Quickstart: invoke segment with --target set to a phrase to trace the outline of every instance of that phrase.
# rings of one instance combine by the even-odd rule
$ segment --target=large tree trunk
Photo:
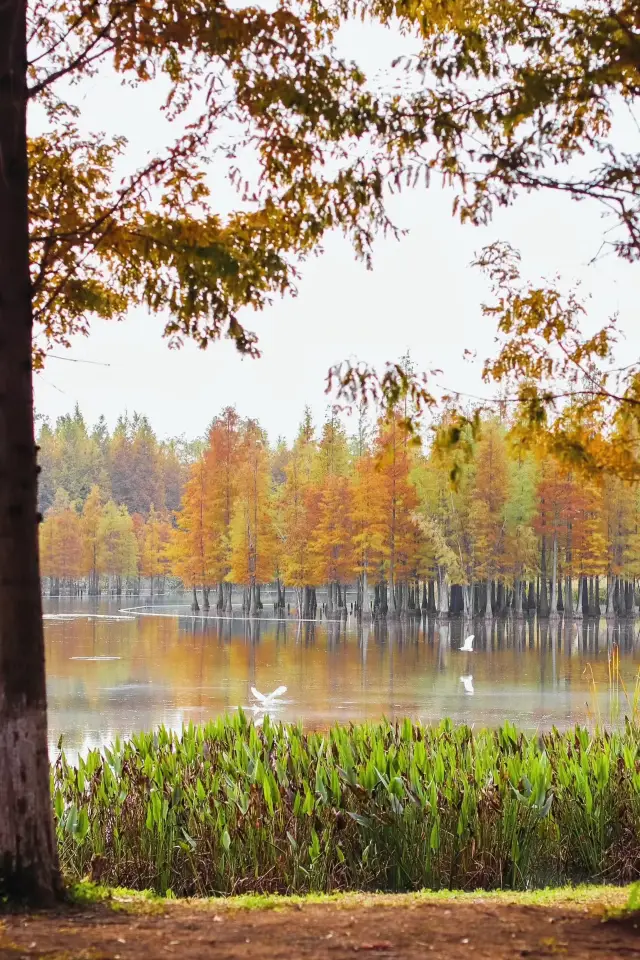
[[[0,895],[48,904],[62,892],[54,834],[49,778],[44,647],[38,557],[36,448],[33,429],[31,288],[29,270],[27,141],[26,136],[26,0],[5,0],[0,5]]]

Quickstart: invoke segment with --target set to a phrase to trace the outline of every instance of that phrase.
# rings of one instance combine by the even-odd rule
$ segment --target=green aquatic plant
[[[628,882],[640,875],[640,784],[639,729],[630,723],[618,731],[576,729],[529,737],[507,722],[498,730],[473,731],[444,721],[436,727],[424,727],[409,720],[336,726],[324,733],[305,733],[300,726],[275,723],[267,716],[258,729],[240,712],[176,734],[163,728],[88,754],[72,766],[61,751],[51,771],[58,843],[63,867],[71,881],[90,875],[101,883],[182,895],[325,892],[350,889],[377,890],[530,888],[584,881]]]

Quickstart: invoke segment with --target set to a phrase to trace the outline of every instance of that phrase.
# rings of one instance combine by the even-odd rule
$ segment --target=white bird
[[[465,640],[463,644],[460,648],[460,652],[473,652],[473,647],[474,635],[469,635]]]
[[[280,686],[270,694],[265,695],[259,692],[255,687],[251,687],[251,692],[255,699],[265,706],[277,702],[279,697],[287,691],[287,686]]]
[[[471,674],[467,676],[461,676],[460,679],[464,687],[465,693],[469,695],[473,695],[474,693],[473,678]]]

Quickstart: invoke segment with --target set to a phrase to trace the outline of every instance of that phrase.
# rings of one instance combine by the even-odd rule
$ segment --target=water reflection
[[[531,729],[586,721],[598,715],[608,721],[613,707],[608,692],[608,657],[615,644],[619,647],[621,676],[631,697],[638,665],[638,625],[634,622],[596,622],[476,621],[375,623],[358,627],[356,623],[226,619],[187,615],[187,607],[167,605],[129,619],[59,616],[45,623],[52,750],[61,734],[69,753],[110,742],[115,736],[163,724],[179,728],[183,722],[198,722],[253,702],[250,686],[266,692],[286,683],[286,701],[274,711],[282,719],[301,720],[308,726],[322,727],[331,722],[407,715],[429,722],[446,716],[475,725],[500,723],[506,718]],[[47,602],[47,613],[115,614],[120,606],[105,601],[91,608],[73,601]],[[472,653],[459,650],[469,633],[476,635]],[[591,670],[599,693],[595,700],[590,687]],[[620,708],[623,715],[627,705],[621,690]]]

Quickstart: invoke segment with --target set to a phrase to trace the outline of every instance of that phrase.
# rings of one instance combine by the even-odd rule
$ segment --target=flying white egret
[[[460,652],[473,652],[473,647],[474,635],[469,635],[465,640],[463,644],[460,648]]]
[[[278,701],[278,698],[287,691],[287,686],[280,686],[271,693],[266,695],[259,692],[255,687],[251,687],[251,692],[255,699],[265,706],[270,705]]]
[[[474,693],[473,678],[471,674],[467,676],[461,676],[460,681],[464,687],[465,693],[469,695],[473,695]]]

